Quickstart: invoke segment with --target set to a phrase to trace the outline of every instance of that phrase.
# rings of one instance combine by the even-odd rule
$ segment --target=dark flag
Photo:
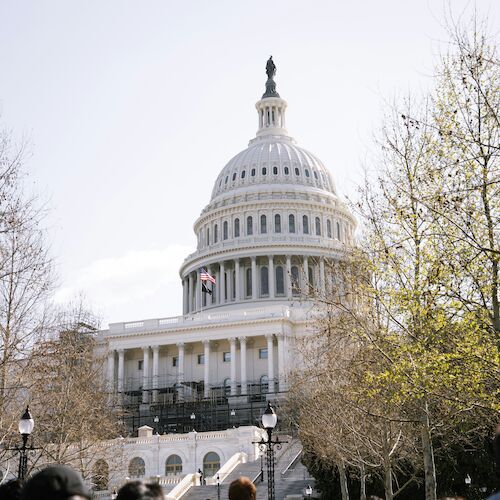
[[[206,283],[202,283],[202,291],[203,293],[207,293],[211,295],[212,295],[212,290],[208,289],[205,284]]]

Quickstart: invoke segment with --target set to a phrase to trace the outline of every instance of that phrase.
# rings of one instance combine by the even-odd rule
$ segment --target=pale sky
[[[333,174],[339,193],[352,195],[363,163],[370,163],[373,136],[380,124],[384,102],[411,92],[417,94],[431,84],[430,76],[440,52],[446,50],[445,11],[451,6],[455,16],[476,7],[480,16],[488,17],[491,31],[497,35],[500,21],[500,1],[424,0],[279,1],[67,0],[0,0],[0,125],[30,139],[33,153],[27,164],[31,184],[51,208],[47,223],[59,278],[55,300],[62,302],[82,292],[107,323],[182,314],[182,294],[178,270],[185,256],[196,248],[192,225],[210,197],[215,178],[230,158],[246,147],[258,128],[254,105],[264,91],[266,59],[272,54],[277,67],[277,91],[288,101],[287,128],[299,145],[317,154]]]

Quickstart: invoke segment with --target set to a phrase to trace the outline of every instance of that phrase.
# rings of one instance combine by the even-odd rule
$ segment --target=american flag
[[[207,272],[205,268],[201,268],[200,271],[200,277],[201,281],[209,281],[213,283],[216,283],[216,281],[214,277]]]

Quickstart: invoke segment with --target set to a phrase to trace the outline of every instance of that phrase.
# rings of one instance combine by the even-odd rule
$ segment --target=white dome
[[[223,169],[216,180],[212,193],[212,200],[218,196],[239,188],[247,186],[274,184],[288,184],[312,187],[327,191],[336,195],[335,187],[330,174],[321,161],[314,155],[308,151],[296,145],[294,140],[287,136],[279,135],[267,135],[251,140],[249,147],[233,157]]]

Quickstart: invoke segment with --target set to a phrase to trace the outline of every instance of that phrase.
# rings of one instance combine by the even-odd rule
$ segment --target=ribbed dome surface
[[[294,184],[322,189],[336,194],[334,184],[328,171],[317,157],[305,149],[298,147],[290,137],[284,136],[267,136],[252,140],[249,147],[233,157],[223,169],[216,180],[212,193],[212,199],[222,194],[241,187],[253,185],[282,184]]]

